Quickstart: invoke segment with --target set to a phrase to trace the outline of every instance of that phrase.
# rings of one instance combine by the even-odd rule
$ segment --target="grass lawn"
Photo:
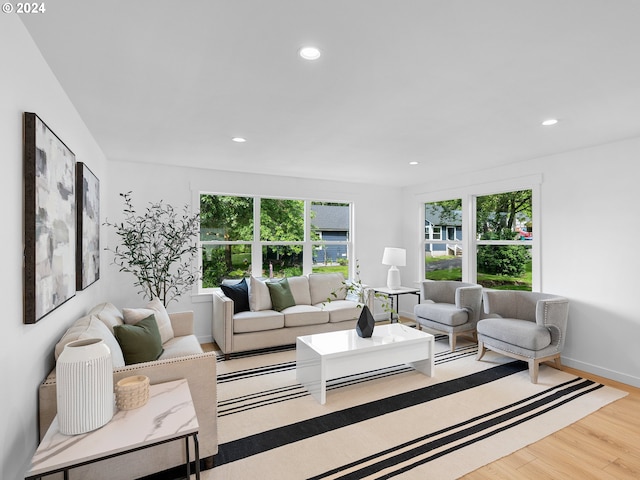
[[[478,273],[478,278],[477,282],[487,288],[531,291],[532,287],[532,281],[531,262],[527,262],[525,274],[520,277],[512,277],[500,275],[493,275]],[[426,278],[432,280],[453,280],[460,281],[462,278],[462,270],[458,267],[429,271],[426,274]],[[427,265],[436,263],[443,260],[450,260],[456,257],[448,256],[434,258],[428,257],[425,261]]]
[[[348,277],[348,266],[344,265],[335,265],[323,266],[317,265],[312,268],[313,273],[342,273],[345,279],[349,278]]]

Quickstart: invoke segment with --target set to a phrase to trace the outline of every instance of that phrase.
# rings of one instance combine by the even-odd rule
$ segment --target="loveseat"
[[[213,455],[218,451],[217,425],[216,352],[204,352],[194,334],[194,323],[193,312],[168,313],[152,301],[145,309],[120,309],[109,303],[103,303],[96,306],[86,315],[74,322],[57,344],[55,350],[56,360],[68,342],[90,338],[102,338],[112,352],[114,386],[122,378],[134,375],[146,375],[152,385],[184,378],[188,381],[199,424],[199,450],[205,468],[212,466]],[[138,478],[185,464],[185,450],[181,442],[169,442],[149,448],[73,469],[68,473],[71,479],[113,480]],[[138,363],[130,363],[137,353],[124,342],[122,348],[117,338],[126,338],[121,334],[143,317],[147,318],[152,310],[159,319],[156,323],[162,340],[161,353],[157,359]],[[40,438],[42,439],[57,412],[55,367],[39,387],[39,418]]]
[[[293,344],[299,336],[354,328],[362,309],[362,303],[349,295],[344,278],[340,273],[313,274],[290,277],[285,279],[271,280],[252,277],[227,285],[222,285],[219,291],[213,292],[213,338],[227,359],[233,353]],[[277,290],[282,289],[273,287],[283,283],[287,284],[294,302],[282,302]]]

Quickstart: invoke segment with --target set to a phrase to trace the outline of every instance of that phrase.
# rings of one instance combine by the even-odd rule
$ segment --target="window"
[[[313,257],[312,262],[312,271],[316,273],[341,272],[345,278],[349,278],[350,216],[351,206],[346,203],[335,203],[311,202],[311,236]]]
[[[260,202],[260,240],[262,247],[261,276],[278,277],[301,275],[303,270],[303,257],[305,222],[305,202],[301,200],[262,198]]]
[[[278,277],[299,275],[312,272],[341,271],[345,277],[349,278],[349,262],[351,219],[351,205],[346,203],[330,203],[305,200],[200,194],[202,265],[203,274],[202,288],[215,288],[225,279],[240,278],[247,276]]]
[[[532,227],[533,223],[532,190],[521,190],[497,194],[476,197],[476,245],[477,283],[489,288],[532,290],[532,242],[534,233]]]
[[[464,193],[460,199],[443,200],[424,203],[424,278],[434,280],[462,280],[483,285],[488,288],[534,290],[540,289],[540,267],[536,234],[536,212],[539,178],[531,176],[524,179],[519,183],[532,187],[511,190],[505,189],[493,194],[491,187],[481,186],[488,193],[476,194],[471,190]]]
[[[432,280],[462,280],[462,274],[462,203],[461,199],[425,203],[424,208],[425,234],[424,250],[425,254],[425,278]]]
[[[254,233],[254,199],[249,197],[200,195],[200,207],[202,259],[202,286],[206,288],[219,285],[221,278],[241,278],[251,272],[251,249]]]

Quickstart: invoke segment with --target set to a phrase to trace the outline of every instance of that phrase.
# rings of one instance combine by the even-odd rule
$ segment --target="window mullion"
[[[253,240],[251,248],[252,269],[252,275],[255,277],[261,277],[263,272],[262,257],[261,231],[261,224],[260,219],[261,215],[260,198],[254,196],[253,207],[253,223],[254,227],[253,236]]]

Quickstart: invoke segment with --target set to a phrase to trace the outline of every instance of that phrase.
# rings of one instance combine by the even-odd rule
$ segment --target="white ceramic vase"
[[[114,413],[113,368],[110,349],[100,338],[73,341],[67,344],[58,358],[56,366],[57,402],[57,410],[60,433],[67,435],[74,435],[88,432],[97,429],[110,421]]]

